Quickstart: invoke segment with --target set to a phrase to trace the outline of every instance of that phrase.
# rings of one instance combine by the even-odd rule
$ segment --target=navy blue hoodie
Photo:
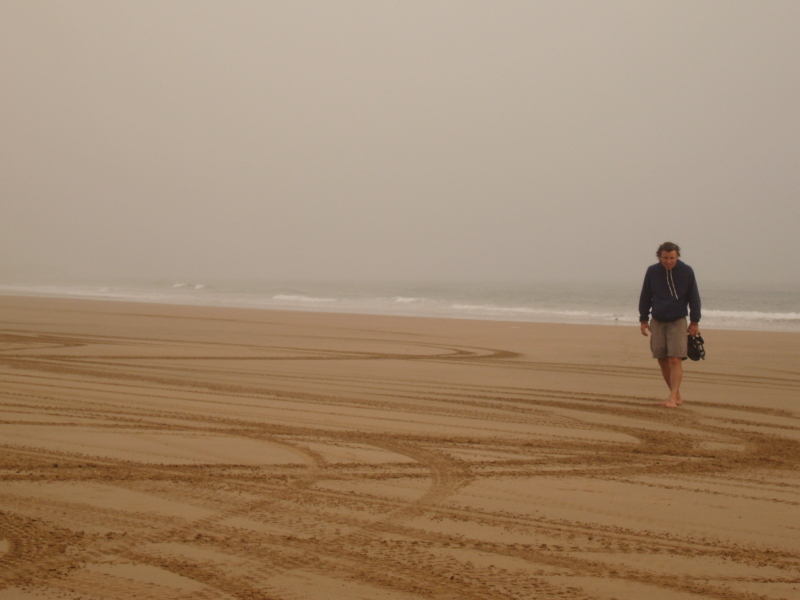
[[[698,288],[693,270],[690,266],[678,260],[672,270],[668,270],[662,266],[660,262],[650,266],[646,272],[639,303],[640,321],[648,322],[652,307],[652,317],[657,320],[667,322],[686,317],[690,313],[690,322],[699,322],[701,317],[701,303]],[[687,312],[687,304],[690,310]]]

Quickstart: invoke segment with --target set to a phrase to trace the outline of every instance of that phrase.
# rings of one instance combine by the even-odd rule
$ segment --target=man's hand
[[[689,335],[694,336],[698,335],[699,329],[699,323],[697,322],[691,322],[688,328],[688,333]]]
[[[650,329],[649,322],[645,321],[641,321],[640,323],[641,331],[642,335],[647,336]]]

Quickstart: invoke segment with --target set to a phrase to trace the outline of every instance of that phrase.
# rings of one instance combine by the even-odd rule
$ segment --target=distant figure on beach
[[[672,242],[665,242],[659,246],[656,255],[660,261],[647,269],[640,297],[639,306],[641,334],[645,336],[651,333],[650,344],[653,357],[657,359],[670,392],[668,399],[659,405],[676,408],[682,404],[680,389],[682,377],[682,360],[687,357],[687,335],[698,335],[701,314],[701,304],[699,292],[693,269],[680,260],[680,247]],[[686,323],[687,313],[691,319],[687,329]]]

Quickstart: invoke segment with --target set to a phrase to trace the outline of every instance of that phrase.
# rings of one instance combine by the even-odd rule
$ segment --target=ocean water
[[[638,302],[640,283],[469,283],[262,282],[255,281],[186,281],[93,282],[89,283],[0,283],[0,294],[46,296],[191,305],[257,308],[495,320],[593,324],[635,325],[638,320]],[[800,332],[800,284],[736,286],[706,284],[700,287],[703,304],[702,328],[713,328]]]

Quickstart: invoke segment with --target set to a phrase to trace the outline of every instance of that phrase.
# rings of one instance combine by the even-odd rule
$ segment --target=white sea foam
[[[789,312],[785,313],[777,312],[741,311],[713,310],[707,309],[703,311],[704,318],[733,319],[739,319],[751,321],[800,321],[800,313],[794,312]]]
[[[180,282],[177,282],[172,285],[172,288],[177,289],[187,288],[191,289],[198,290],[204,289],[208,287],[207,284],[203,284],[199,283],[192,284]]]
[[[575,317],[583,317],[592,315],[593,313],[581,310],[564,310],[543,308],[523,307],[508,307],[489,305],[452,304],[452,308],[458,310],[494,313],[494,312],[503,313],[510,313],[550,315],[561,315]]]
[[[357,313],[519,321],[632,325],[638,321],[636,290],[628,286],[591,288],[581,285],[498,286],[490,284],[452,284],[398,285],[328,283],[294,284],[270,284],[262,282],[231,284],[213,282],[209,284],[187,283],[183,280],[175,283],[85,284],[0,284],[0,294],[80,298],[174,304],[327,311]],[[708,290],[709,301],[703,311],[702,327],[713,328],[787,331],[800,331],[799,294],[792,288],[779,288],[753,291],[720,289]]]
[[[595,323],[599,324],[606,323],[632,323],[638,321],[638,316],[632,312],[628,313],[552,308],[515,306],[510,307],[491,305],[452,304],[451,308],[457,311],[461,311],[471,316],[481,318],[500,318],[514,320],[557,322],[589,324]]]

